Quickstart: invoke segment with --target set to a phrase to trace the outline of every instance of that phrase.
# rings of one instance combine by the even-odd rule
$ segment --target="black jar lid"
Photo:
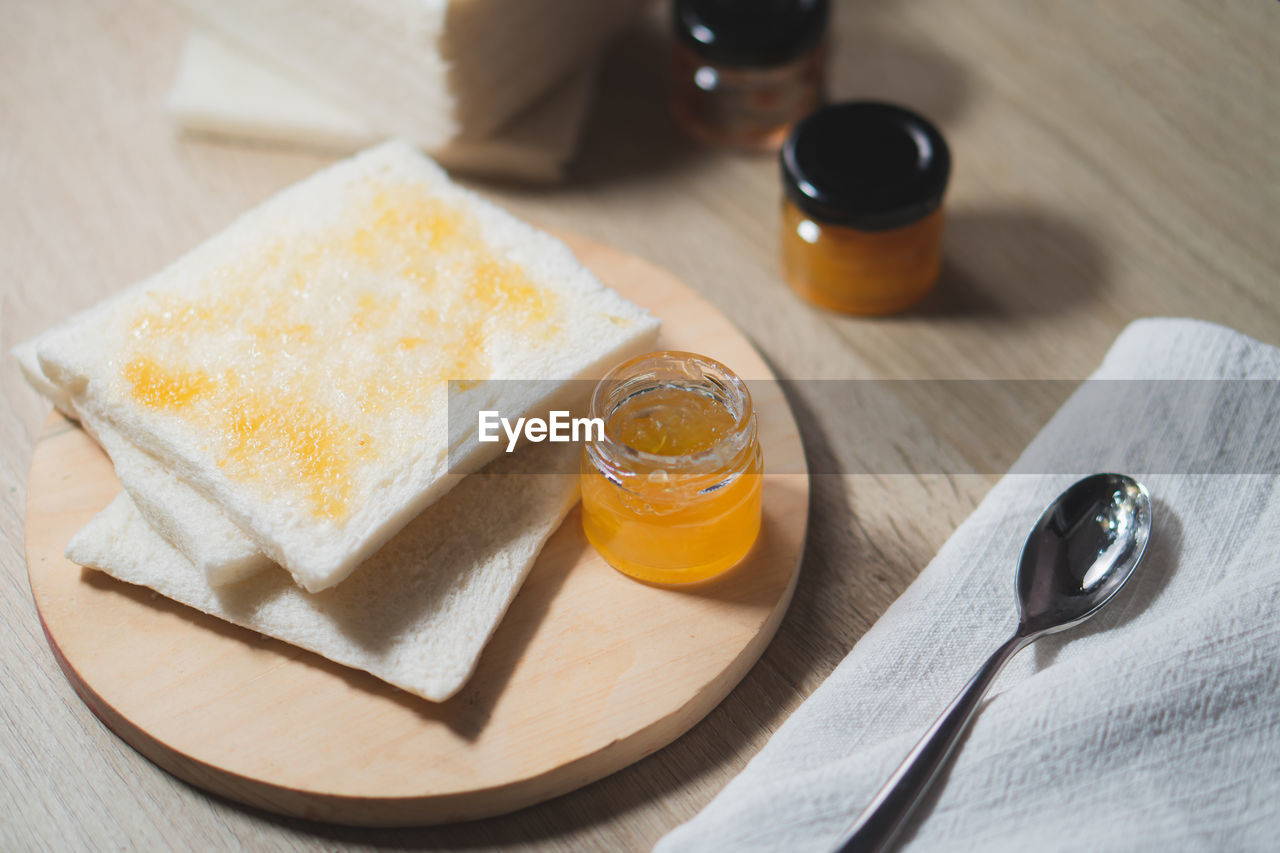
[[[804,55],[821,41],[826,28],[829,0],[674,0],[674,23],[678,39],[709,62],[726,66],[751,67],[780,65]]]
[[[782,179],[788,198],[802,211],[820,221],[870,231],[900,228],[924,217],[941,206],[950,173],[951,159],[949,149],[940,132],[929,121],[905,108],[869,100],[826,105],[795,125],[781,151]]]

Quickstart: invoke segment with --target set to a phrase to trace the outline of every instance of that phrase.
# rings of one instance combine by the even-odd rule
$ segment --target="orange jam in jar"
[[[950,173],[950,151],[940,132],[925,119],[903,108],[876,102],[851,102],[824,107],[795,126],[784,145],[781,159],[784,194],[781,235],[784,276],[795,291],[813,303],[845,313],[869,315],[899,312],[913,305],[933,287],[941,266],[944,197]]]
[[[624,573],[647,582],[678,584],[705,580],[734,567],[750,550],[760,532],[763,458],[757,435],[757,419],[746,384],[722,363],[693,353],[666,351],[640,356],[620,364],[601,381],[592,397],[590,415],[605,422],[603,439],[588,443],[584,451],[582,479],[583,523],[587,538],[610,565]]]

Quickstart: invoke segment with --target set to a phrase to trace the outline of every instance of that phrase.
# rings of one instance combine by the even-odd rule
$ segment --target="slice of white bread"
[[[650,345],[658,321],[598,283],[563,244],[449,182],[440,169],[407,144],[393,141],[331,167],[271,199],[163,271],[43,335],[36,343],[40,369],[86,419],[106,425],[213,501],[276,562],[312,593],[333,586],[460,478],[499,452],[500,444],[478,444],[473,430],[449,437],[446,379],[475,380],[470,396],[509,417],[541,410],[555,392],[555,383],[485,382],[498,379],[566,380],[600,375],[617,361]]]
[[[96,439],[111,459],[117,476],[149,527],[161,535],[204,575],[211,586],[219,586],[236,582],[274,566],[261,549],[214,504],[185,482],[168,471],[151,455],[129,444],[108,424],[95,422],[90,418],[81,418],[82,424]]]
[[[435,702],[451,697],[470,676],[484,646],[499,623],[544,544],[576,501],[578,450],[569,444],[527,445],[468,478],[409,525],[340,586],[312,595],[297,588],[283,571],[269,570],[236,584],[212,589],[203,574],[147,525],[124,492],[72,538],[67,555],[77,563],[101,570],[127,583],[146,586],[171,599],[217,617],[314,652],[336,662],[368,672],[400,688]]]
[[[359,113],[340,106],[216,34],[196,28],[186,39],[175,80],[167,100],[167,109],[185,131],[200,135],[241,139],[317,149],[346,155],[389,136]],[[437,161],[448,168],[472,174],[532,181],[559,181],[576,148],[593,88],[593,68],[589,65],[578,70],[490,136],[456,137],[429,152]]]
[[[15,347],[13,352],[28,382],[66,415],[79,421],[111,458],[116,475],[149,526],[165,537],[187,559],[205,573],[210,584],[215,586],[235,582],[273,565],[253,540],[231,522],[221,510],[190,486],[167,470],[151,455],[134,447],[106,423],[83,417],[74,407],[69,397],[47,379],[40,368],[36,354],[36,340],[30,340]]]
[[[408,139],[433,151],[458,138],[487,138],[590,61],[641,9],[641,0],[393,0],[177,0],[194,15],[198,24],[295,80],[334,105],[364,119],[370,127]]]

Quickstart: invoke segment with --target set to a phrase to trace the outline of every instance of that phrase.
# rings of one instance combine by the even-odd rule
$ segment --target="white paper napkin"
[[[997,682],[953,760],[900,837],[905,850],[1051,851],[1056,850],[1276,850],[1280,844],[1280,488],[1280,383],[1248,380],[1280,380],[1280,351],[1222,327],[1191,320],[1153,319],[1135,322],[1120,335],[1092,380],[1073,395],[915,581],[741,773],[700,814],[659,841],[657,850],[826,850],[869,800],[934,718],[1016,624],[1013,575],[1026,536],[1044,506],[1080,475],[1110,469],[1132,474],[1147,485],[1154,499],[1154,531],[1146,556],[1126,589],[1095,619],[1071,631],[1043,638],[1012,661]]]

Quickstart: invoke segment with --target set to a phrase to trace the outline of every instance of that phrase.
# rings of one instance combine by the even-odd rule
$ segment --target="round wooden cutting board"
[[[245,804],[304,818],[358,825],[423,825],[493,816],[547,799],[610,774],[673,741],[717,705],[752,666],[774,634],[794,590],[805,533],[810,488],[803,450],[791,411],[765,362],[725,317],[671,275],[639,259],[582,239],[566,238],[581,260],[609,285],[664,320],[660,348],[694,350],[721,360],[750,382],[758,411],[766,468],[763,533],[747,560],[725,576],[694,588],[662,588],[633,581],[609,568],[585,541],[576,509],[551,539],[485,651],[474,675],[455,698],[439,705],[407,694],[368,675],[222,621],[65,560],[62,552],[70,537],[120,490],[109,461],[82,430],[56,413],[50,418],[35,450],[28,491],[26,542],[31,589],[51,647],[78,694],[114,732],[158,765],[193,784]]]

